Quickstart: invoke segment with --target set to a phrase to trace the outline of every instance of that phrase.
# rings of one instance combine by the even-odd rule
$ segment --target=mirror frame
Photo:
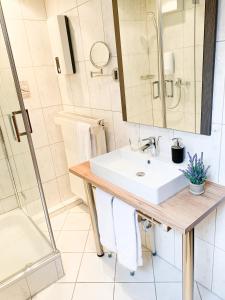
[[[106,67],[109,63],[111,58],[111,53],[109,47],[105,42],[101,41],[96,41],[92,46],[90,50],[89,57],[90,61],[94,67],[96,67],[98,69],[102,69]],[[107,48],[108,52],[108,59],[105,65],[100,66],[95,63],[92,57],[92,51],[97,44],[101,44],[105,46]]]
[[[205,0],[205,13],[204,36],[203,58],[202,87],[201,119],[200,134],[205,135],[211,135],[212,123],[213,92],[214,82],[215,55],[216,49],[217,18],[218,12],[218,0]],[[119,14],[118,7],[118,0],[112,0],[115,34],[117,53],[119,74],[122,111],[123,120],[129,122],[127,119],[126,103],[125,88],[123,67],[122,52],[121,42],[120,35]],[[161,5],[161,0],[156,0],[159,8]],[[165,99],[162,94],[163,100],[165,104]],[[160,71],[164,74],[164,70]],[[161,16],[161,13],[158,14]]]

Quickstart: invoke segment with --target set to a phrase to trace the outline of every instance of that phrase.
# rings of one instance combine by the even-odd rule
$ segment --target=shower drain
[[[145,176],[145,172],[138,172],[137,171],[136,176],[140,177],[144,177]]]

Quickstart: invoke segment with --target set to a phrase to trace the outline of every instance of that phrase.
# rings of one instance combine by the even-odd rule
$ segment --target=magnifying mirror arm
[[[111,74],[104,74],[103,69],[101,69],[98,71],[92,71],[90,72],[91,78],[100,77],[112,77],[113,79],[113,80],[117,81],[119,79],[118,72],[118,68],[114,68]]]
[[[105,76],[103,73],[103,69],[98,70],[100,71],[91,71],[90,74],[92,78],[94,77],[98,77]]]

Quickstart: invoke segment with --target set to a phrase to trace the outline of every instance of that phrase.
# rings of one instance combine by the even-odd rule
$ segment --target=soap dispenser
[[[172,156],[172,161],[175,163],[182,163],[184,160],[184,147],[182,143],[182,140],[179,138],[173,138],[172,140],[174,143],[171,148]]]

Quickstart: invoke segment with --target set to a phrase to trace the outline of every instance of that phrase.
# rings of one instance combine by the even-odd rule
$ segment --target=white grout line
[[[195,281],[197,288],[198,293],[200,298],[200,300],[202,300],[202,298],[199,287],[197,282]]]

